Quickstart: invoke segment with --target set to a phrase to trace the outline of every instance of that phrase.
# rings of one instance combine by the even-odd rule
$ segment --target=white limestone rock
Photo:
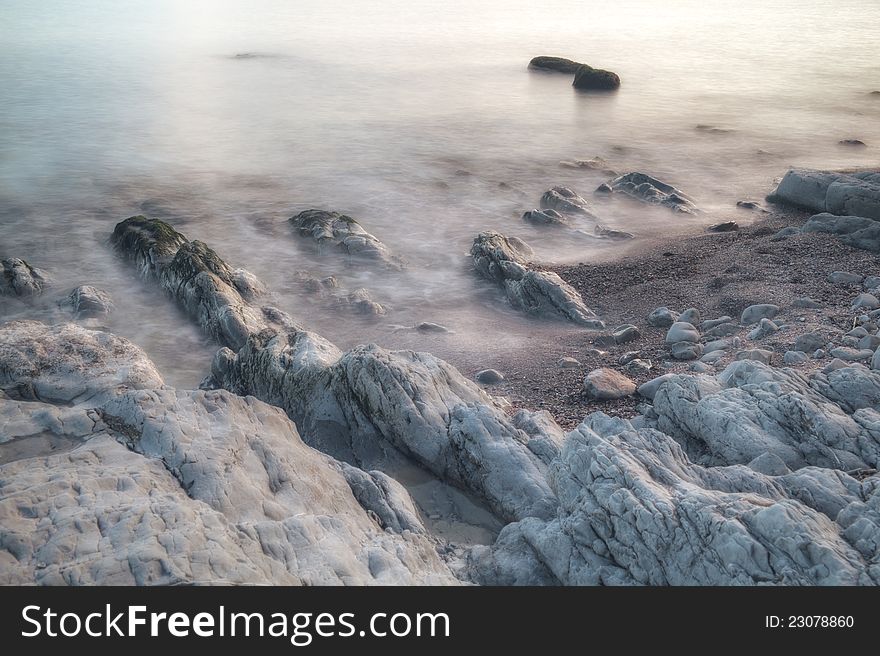
[[[673,439],[652,429],[636,429],[628,422],[594,413],[567,437],[561,456],[554,463],[550,478],[561,504],[559,517],[546,522],[532,518],[507,526],[494,546],[473,550],[469,564],[472,577],[480,583],[585,584],[708,585],[802,584],[845,585],[880,583],[880,485],[876,476],[861,482],[841,472],[813,467],[778,476],[769,476],[743,466],[705,468],[692,463]]]
[[[416,463],[442,480],[476,495],[500,518],[511,520],[530,515],[547,516],[557,505],[542,476],[543,462],[527,448],[529,437],[515,426],[485,393],[445,362],[428,354],[408,351],[391,352],[374,345],[359,346],[343,354],[327,341],[309,332],[268,330],[252,337],[238,355],[224,348],[215,358],[210,386],[223,387],[239,394],[251,394],[284,409],[313,447],[364,469],[379,469],[393,476],[399,468]]]
[[[88,330],[73,323],[51,326],[35,321],[13,321],[0,325],[0,389],[10,398],[61,404],[80,403],[120,389],[141,389],[162,387],[163,380],[151,361],[141,349],[127,340],[105,332]]]
[[[754,360],[732,362],[719,376],[678,376],[665,381],[653,398],[657,428],[678,440],[693,460],[705,465],[745,464],[767,451],[777,456],[793,469],[811,465],[844,470],[873,467],[880,463],[880,437],[866,420],[866,414],[880,410],[880,375],[860,366],[848,367],[828,373],[814,373],[807,377],[793,369],[776,369]]]

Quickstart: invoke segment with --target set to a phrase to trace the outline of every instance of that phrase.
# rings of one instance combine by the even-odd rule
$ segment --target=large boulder
[[[558,317],[592,329],[601,329],[604,325],[590,308],[586,306],[577,291],[553,272],[532,269],[528,259],[532,250],[518,240],[510,239],[496,232],[483,232],[476,237],[470,251],[475,269],[481,276],[494,282],[503,288],[511,305],[531,315]]]
[[[677,212],[692,213],[698,212],[692,199],[680,190],[649,175],[639,172],[631,172],[618,177],[601,187],[600,190],[622,193],[643,202],[665,206]]]
[[[0,390],[10,398],[58,404],[82,403],[111,391],[127,389],[148,389],[161,387],[164,381],[142,349],[127,340],[105,332],[88,330],[73,323],[51,326],[35,321],[14,321],[0,324]]]
[[[586,65],[581,65],[575,72],[573,81],[573,85],[576,89],[585,90],[599,90],[604,91],[615,90],[620,87],[620,79],[617,74],[607,70],[599,69]]]
[[[314,209],[309,209],[291,217],[289,221],[298,236],[313,240],[318,247],[324,249],[335,249],[354,259],[369,262],[377,262],[393,268],[400,268],[402,264],[400,259],[392,255],[387,246],[376,237],[368,232],[352,217],[336,212]]]
[[[612,400],[622,398],[634,394],[636,390],[636,384],[624,375],[610,368],[601,368],[589,372],[584,379],[584,391],[589,398],[599,400]]]
[[[575,73],[582,64],[565,58],[552,56],[539,56],[532,59],[529,63],[529,68],[542,70],[559,72],[569,74]]]
[[[847,174],[801,169],[793,169],[788,171],[773,193],[767,198],[772,202],[784,204],[819,213],[854,216],[880,220],[880,175],[875,172],[862,172]]]

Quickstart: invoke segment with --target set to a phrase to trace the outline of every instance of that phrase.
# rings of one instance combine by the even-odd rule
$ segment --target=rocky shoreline
[[[528,350],[499,355],[464,368],[467,372],[481,365],[502,371],[506,380],[493,388],[493,392],[507,397],[514,406],[548,410],[564,428],[574,428],[589,413],[598,410],[632,417],[642,400],[637,396],[602,402],[589,398],[583,391],[582,380],[588,371],[601,367],[615,368],[639,384],[665,373],[691,373],[692,362],[672,360],[665,339],[666,329],[648,325],[648,314],[659,305],[679,311],[696,307],[705,321],[724,316],[738,317],[751,304],[772,303],[788,309],[791,315],[786,330],[764,340],[748,340],[745,326],[732,335],[741,337],[743,349],[757,345],[777,352],[775,364],[781,365],[785,350],[799,335],[826,325],[845,333],[853,328],[852,300],[864,289],[859,284],[829,281],[830,273],[849,270],[870,277],[878,265],[874,253],[854,249],[823,233],[798,234],[783,240],[773,238],[782,229],[806,224],[811,215],[806,212],[777,206],[735,231],[720,234],[702,233],[636,245],[621,258],[606,262],[547,267],[580,293],[609,327],[629,324],[637,326],[640,337],[621,345],[602,340],[600,335],[561,335],[555,347],[539,352]],[[637,373],[621,364],[618,359],[638,350],[640,359],[652,361],[652,369]],[[799,365],[801,371],[820,369],[830,363],[831,356]],[[794,300],[806,298],[816,301],[818,308],[792,307]],[[559,363],[563,358],[573,358],[577,363]],[[732,356],[719,360],[724,365]]]
[[[880,207],[880,186],[874,176],[792,171],[772,198],[820,213],[770,212],[748,227],[720,223],[711,233],[648,247],[614,263],[557,268],[530,262],[525,245],[493,232],[477,236],[472,253],[476,273],[495,281],[512,306],[545,321],[564,317],[582,329],[559,341],[558,352],[495,364],[503,376],[481,372],[479,385],[434,355],[363,345],[345,352],[299,324],[297,314],[265,304],[269,291],[254,275],[225,261],[209,244],[191,240],[164,221],[137,216],[118,222],[109,243],[147,285],[155,285],[219,346],[201,390],[173,390],[138,346],[87,323],[6,322],[0,332],[0,583],[83,584],[564,584],[879,584],[880,575],[880,295],[872,213]],[[346,255],[392,263],[385,247],[351,218],[323,211],[290,221],[300,234]],[[675,211],[699,212],[682,192],[650,176],[635,172],[613,180],[608,190]],[[24,297],[46,293],[51,276],[19,260],[3,260],[2,293]],[[58,298],[75,315],[112,311],[112,300],[93,288],[82,288]],[[556,187],[559,217],[572,210],[593,219],[585,199]]]

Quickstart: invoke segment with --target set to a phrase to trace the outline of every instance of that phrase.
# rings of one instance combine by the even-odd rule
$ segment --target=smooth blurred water
[[[490,228],[523,237],[546,259],[583,261],[611,255],[620,247],[530,229],[519,218],[550,186],[566,183],[588,197],[605,175],[561,168],[558,161],[602,155],[616,171],[643,170],[679,186],[708,211],[697,219],[621,201],[596,204],[605,223],[648,239],[732,216],[744,222],[751,216],[732,208],[737,199],[761,197],[790,164],[828,168],[877,164],[880,132],[880,73],[880,4],[874,0],[603,1],[460,1],[256,0],[83,2],[4,0],[0,3],[0,256],[17,256],[50,271],[57,281],[52,293],[34,305],[2,300],[1,317],[55,318],[54,297],[76,284],[90,283],[110,290],[118,306],[106,325],[144,346],[173,384],[194,385],[205,371],[213,347],[159,294],[114,258],[104,243],[116,222],[136,212],[167,219],[191,238],[204,239],[233,265],[247,267],[265,279],[276,295],[273,301],[344,347],[364,341],[430,350],[454,359],[459,350],[514,348],[566,328],[522,319],[471,274],[464,256],[475,233]],[[284,220],[310,206],[349,212],[412,264],[404,275],[351,268],[336,258],[319,258],[293,238]],[[338,276],[345,287],[368,286],[393,312],[373,323],[306,301],[294,279],[296,270]],[[565,56],[619,72],[624,84],[614,95],[574,92],[568,76],[528,71],[527,61],[540,53]],[[392,328],[424,320],[439,321],[456,330],[448,337],[417,336]],[[858,151],[837,144],[850,137],[870,145]]]

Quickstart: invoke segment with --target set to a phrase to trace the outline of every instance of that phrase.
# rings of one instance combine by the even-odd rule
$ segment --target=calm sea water
[[[0,255],[22,257],[54,274],[56,288],[36,304],[2,300],[1,318],[57,318],[52,304],[58,293],[83,282],[103,287],[113,294],[118,308],[105,324],[144,346],[173,384],[197,384],[214,349],[171,305],[112,256],[104,243],[115,222],[137,212],[168,219],[189,237],[205,240],[232,264],[254,270],[275,292],[273,301],[344,347],[363,341],[430,350],[455,360],[456,353],[540,344],[565,326],[523,320],[470,274],[464,255],[475,233],[490,227],[525,238],[545,259],[587,261],[616,254],[618,247],[537,231],[518,219],[551,185],[567,184],[588,197],[605,175],[561,168],[558,161],[603,156],[616,171],[644,170],[673,183],[692,195],[708,213],[695,219],[619,201],[596,205],[605,222],[648,239],[732,216],[747,221],[732,205],[740,198],[761,198],[789,165],[832,167],[872,165],[880,161],[880,96],[868,94],[880,86],[880,7],[876,0],[596,1],[466,1],[254,0],[81,2],[2,0],[0,21]],[[312,206],[348,212],[412,263],[405,275],[351,269],[333,258],[318,258],[291,236],[284,219]],[[393,311],[377,323],[354,318],[307,301],[294,279],[298,270],[337,276],[345,287],[366,286]],[[577,94],[566,76],[530,72],[526,62],[538,54],[562,55],[616,71],[624,82],[618,94]],[[456,332],[449,337],[416,336],[393,328],[422,320],[441,321]],[[856,151],[837,144],[852,137],[869,143]]]

